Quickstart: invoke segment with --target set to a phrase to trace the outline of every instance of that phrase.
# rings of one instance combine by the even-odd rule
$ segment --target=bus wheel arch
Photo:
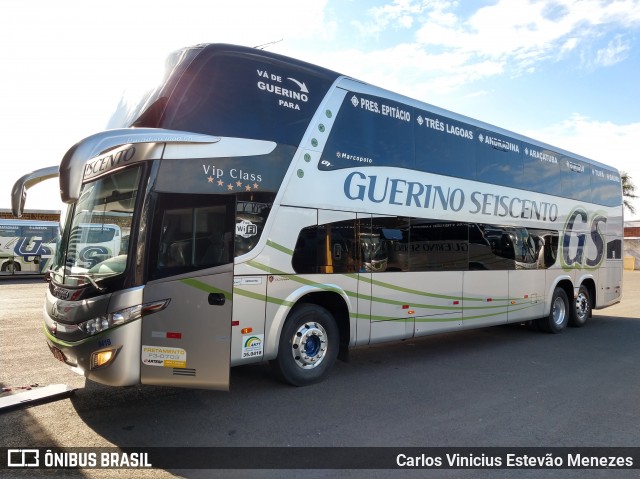
[[[1,269],[2,272],[7,272],[12,273],[21,271],[21,268],[19,263],[12,259],[9,259],[2,264]]]
[[[551,299],[548,315],[538,319],[536,323],[541,330],[550,333],[559,333],[563,331],[569,323],[569,319],[572,313],[571,312],[574,308],[573,303],[568,299],[573,297],[573,289],[570,281],[561,281],[555,287]]]
[[[571,315],[569,321],[569,325],[575,327],[581,327],[585,325],[587,321],[592,315],[595,297],[595,286],[592,280],[585,280],[580,286],[574,301],[572,302]]]
[[[348,343],[348,311],[346,315],[347,321],[343,320],[346,308],[341,297],[333,293],[312,293],[300,299],[290,311],[285,320],[278,341],[278,352],[276,358],[269,362],[279,378],[285,382],[295,386],[303,386],[322,381],[333,365],[341,348],[348,346],[343,343],[346,336]]]

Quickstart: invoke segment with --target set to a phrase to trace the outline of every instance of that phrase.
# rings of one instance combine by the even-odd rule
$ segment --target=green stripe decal
[[[386,289],[427,297],[440,299],[451,300],[470,301],[481,302],[486,299],[480,298],[446,295],[427,292],[399,286],[390,283],[379,281],[357,273],[347,273],[340,275],[352,279],[379,286]],[[305,282],[296,276],[286,272],[277,270],[253,261],[247,263],[256,268],[271,274],[282,275],[286,275],[291,279],[302,283],[321,287],[321,284],[312,282]],[[293,251],[271,240],[267,240],[267,245],[279,251],[291,256],[293,255]],[[492,298],[493,302],[503,302],[515,300],[521,300],[521,298]],[[348,296],[355,297],[358,296],[354,292],[344,291]],[[375,301],[380,298],[369,298]],[[485,306],[488,308],[496,306]],[[360,298],[367,298],[361,295]]]
[[[232,293],[228,291],[223,290],[216,287],[195,279],[191,278],[189,279],[185,279],[181,280],[182,283],[200,290],[210,293],[219,293],[224,295],[225,299],[232,301]]]
[[[269,296],[265,296],[261,294],[252,292],[236,287],[234,287],[234,294],[248,298],[253,299],[260,301],[265,301],[269,303],[290,307],[295,306],[293,302]]]
[[[384,282],[356,273],[346,273],[339,276],[381,287],[393,291],[429,298],[451,301],[458,301],[474,304],[444,305],[411,302],[411,307],[417,309],[422,308],[443,311],[443,315],[450,311],[451,316],[444,317],[414,316],[403,318],[380,316],[373,316],[361,313],[352,313],[350,318],[374,321],[394,321],[441,322],[464,321],[491,317],[531,308],[536,304],[522,298],[492,298],[491,303],[487,304],[485,298],[459,296],[431,293]],[[360,294],[354,291],[344,290],[333,285],[329,285],[310,280],[298,275],[289,273],[255,261],[251,260],[247,264],[268,274],[286,276],[289,280],[326,291],[330,291],[345,294],[350,297],[383,304],[400,306],[408,303],[403,301]],[[292,302],[273,297],[263,297],[262,295],[234,287],[234,293],[249,298],[289,307],[294,306]],[[292,250],[269,239],[266,245],[289,256],[294,255]],[[478,314],[463,317],[459,316],[463,308],[469,312],[474,309],[478,313],[485,312],[485,314]],[[509,301],[515,301],[515,304],[508,304]]]
[[[306,279],[297,275],[292,275],[283,271],[278,270],[254,261],[250,261],[247,263],[251,266],[271,274],[282,276],[285,276],[291,280],[307,286],[313,286],[323,290],[337,292],[343,291],[346,295],[356,298],[358,297],[357,293],[346,290],[342,290],[334,286],[309,280]],[[363,298],[362,294],[360,297]]]
[[[276,250],[277,250],[286,254],[290,256],[293,256],[293,250],[289,249],[284,246],[274,242],[271,240],[267,240],[267,246],[269,246]]]
[[[388,283],[383,282],[369,278],[363,275],[360,275],[358,280],[388,289],[396,291],[422,296],[440,299],[455,300],[462,300],[465,299],[461,296],[454,296],[430,293],[422,291],[399,286]],[[468,300],[477,301],[481,301],[481,299],[472,298]]]
[[[439,299],[469,301],[479,302],[485,300],[481,298],[466,298],[458,296],[439,295],[401,287],[367,278],[356,274],[346,274],[342,275],[351,279],[364,281],[373,284],[389,289],[425,297],[429,297]],[[286,276],[291,280],[308,286],[312,286],[327,291],[340,291],[336,287],[305,279],[305,278],[278,270],[252,260],[248,262],[249,265],[270,274]],[[359,294],[353,291],[346,290],[342,290],[347,296],[384,304],[397,305],[403,305],[408,302],[402,301]],[[412,307],[417,308],[427,308],[443,310],[461,310],[461,305],[447,306],[424,303],[415,303],[411,302]],[[467,309],[490,309],[505,308],[507,304],[489,304],[491,305],[466,306]],[[501,298],[493,298],[493,302],[505,302],[509,299]]]

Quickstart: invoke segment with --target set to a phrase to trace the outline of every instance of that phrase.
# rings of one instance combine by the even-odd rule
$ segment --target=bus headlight
[[[82,323],[78,324],[79,329],[89,335],[94,335],[120,325],[139,319],[144,316],[163,310],[168,305],[170,300],[164,300],[141,305],[137,305],[102,316],[96,317]]]
[[[101,316],[82,323],[78,325],[81,330],[90,335],[96,334],[105,330],[109,328],[109,322],[107,317]]]

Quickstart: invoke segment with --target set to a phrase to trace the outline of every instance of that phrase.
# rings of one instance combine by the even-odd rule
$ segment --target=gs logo
[[[570,214],[565,225],[562,244],[562,265],[564,269],[597,269],[601,264],[604,258],[606,240],[605,227],[608,218],[599,212],[595,212],[589,219],[589,214],[585,208],[577,207]]]

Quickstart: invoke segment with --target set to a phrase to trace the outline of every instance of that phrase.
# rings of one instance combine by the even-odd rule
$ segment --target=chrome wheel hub
[[[552,311],[552,316],[553,322],[557,325],[562,325],[565,319],[567,313],[566,308],[565,302],[559,297],[554,300]]]
[[[292,354],[297,365],[303,369],[312,369],[318,366],[324,359],[326,353],[327,343],[327,335],[325,330],[322,325],[316,322],[307,322],[300,327],[295,333],[292,339]]]
[[[584,320],[589,312],[589,302],[587,297],[583,294],[579,294],[576,300],[576,309],[577,315],[580,320]]]

